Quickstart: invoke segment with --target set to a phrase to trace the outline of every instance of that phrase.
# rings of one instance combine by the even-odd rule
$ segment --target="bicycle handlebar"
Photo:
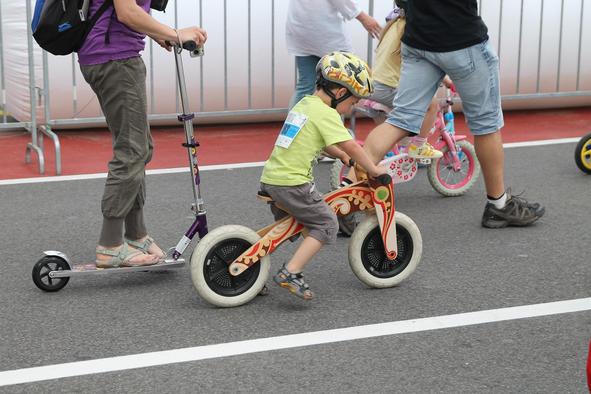
[[[379,184],[384,185],[384,186],[389,184],[392,182],[392,178],[388,173],[385,173],[371,179],[375,179]],[[349,167],[355,167],[356,171],[360,171],[367,176],[367,172],[361,166],[357,165],[357,164],[354,159],[350,158],[349,161]]]
[[[375,178],[375,180],[379,182],[380,184],[385,186],[390,184],[391,182],[392,184],[392,178],[389,174],[385,173],[384,173]]]

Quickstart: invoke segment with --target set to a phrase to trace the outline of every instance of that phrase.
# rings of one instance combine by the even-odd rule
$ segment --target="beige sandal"
[[[145,240],[141,242],[128,239],[125,239],[125,242],[134,248],[143,252],[147,254],[150,254],[156,256],[159,260],[163,260],[166,256],[162,250],[162,249],[158,247],[155,243],[153,238],[149,236],[145,239]],[[153,244],[156,246],[160,249],[162,254],[157,254],[155,253],[153,254],[149,252],[149,247]]]
[[[95,263],[97,268],[107,268],[130,267],[153,265],[157,263],[159,259],[153,259],[146,262],[132,262],[131,260],[135,257],[145,254],[143,251],[137,249],[133,249],[125,242],[120,249],[116,250],[97,248],[95,253],[105,255],[112,256],[112,258],[103,260],[96,259]]]

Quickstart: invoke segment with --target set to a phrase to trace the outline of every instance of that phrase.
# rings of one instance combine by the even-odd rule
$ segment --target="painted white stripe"
[[[0,372],[0,386],[4,386],[70,377],[149,367],[218,358],[269,351],[347,341],[408,333],[459,327],[504,321],[586,311],[591,310],[591,298],[578,299],[489,310],[400,321],[320,331],[234,342],[155,352],[51,365]]]
[[[555,139],[546,140],[530,141],[519,142],[507,143],[503,144],[503,148],[511,148],[526,147],[539,146],[552,145],[570,143],[575,143],[579,141],[580,137],[575,138],[571,138]]]
[[[106,177],[107,173],[97,173],[93,174],[87,174],[63,176],[58,176],[42,177],[0,180],[0,186],[5,185],[27,184],[55,182],[79,180],[98,179]],[[504,148],[532,147],[539,146],[561,144],[578,142],[580,138],[565,138],[561,139],[557,139],[509,143],[503,144]],[[264,162],[252,162],[248,163],[242,163],[218,165],[200,166],[200,171],[227,170],[243,168],[260,167],[264,166]],[[188,167],[148,170],[146,175],[170,174],[188,172]]]
[[[60,182],[62,181],[85,180],[106,178],[107,173],[97,173],[93,174],[88,174],[74,175],[27,178],[4,180],[0,180],[0,186],[5,185],[27,184],[38,183]],[[255,167],[260,167],[264,166],[265,162],[251,162],[249,163],[242,163],[218,165],[200,166],[199,171],[226,170]],[[181,173],[187,172],[189,171],[188,167],[179,167],[181,168],[158,169],[145,171],[147,175],[155,175]]]

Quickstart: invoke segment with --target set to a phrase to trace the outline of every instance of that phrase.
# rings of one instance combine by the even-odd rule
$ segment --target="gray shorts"
[[[337,237],[338,227],[337,216],[323,199],[322,195],[316,190],[313,183],[308,183],[295,186],[277,186],[261,183],[261,190],[269,194],[275,202],[290,213],[301,224],[309,231],[308,235],[314,238],[324,244],[330,244],[335,242]],[[288,214],[271,203],[271,209],[276,221],[288,215]]]
[[[500,96],[499,71],[499,59],[488,40],[470,47],[450,52],[433,52],[421,50],[402,44],[402,64],[400,82],[395,100],[395,105],[386,122],[415,134],[419,133],[425,113],[443,77],[447,74],[453,81],[462,100],[463,110],[471,133],[475,135],[482,135],[495,132],[504,125]]]

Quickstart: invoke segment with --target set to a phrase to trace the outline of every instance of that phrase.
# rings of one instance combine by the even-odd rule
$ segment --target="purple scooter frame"
[[[200,56],[204,53],[202,48],[197,46],[195,42],[184,42],[182,48],[171,43],[175,57],[178,85],[181,101],[182,113],[178,116],[178,120],[183,123],[185,132],[186,140],[182,145],[187,148],[191,173],[194,201],[191,208],[195,215],[195,220],[174,248],[169,249],[166,257],[163,262],[149,266],[109,268],[105,269],[97,268],[95,264],[91,263],[73,264],[65,253],[53,250],[44,252],[44,256],[34,266],[32,272],[32,280],[38,288],[47,292],[53,292],[61,290],[68,282],[71,276],[76,276],[94,274],[114,274],[134,272],[159,271],[183,267],[186,261],[180,257],[196,235],[201,239],[208,233],[206,214],[200,190],[200,178],[197,154],[198,141],[195,139],[192,121],[196,117],[194,113],[188,111],[188,102],[181,54],[183,49],[190,51],[191,57]]]
[[[192,210],[195,214],[195,220],[191,226],[173,249],[171,255],[173,260],[178,260],[186,248],[191,242],[195,235],[199,233],[199,238],[203,238],[208,232],[206,216],[206,212],[200,190],[200,174],[198,165],[197,150],[199,144],[195,138],[192,121],[195,116],[193,112],[188,112],[188,101],[184,76],[184,72],[181,55],[182,50],[175,46],[174,50],[178,84],[181,100],[182,113],[178,117],[179,121],[183,123],[187,142],[182,145],[187,148],[191,171],[192,183],[194,202],[192,205]],[[204,51],[196,51],[196,45],[188,47],[186,42],[183,47],[191,52],[191,56],[201,56]]]

